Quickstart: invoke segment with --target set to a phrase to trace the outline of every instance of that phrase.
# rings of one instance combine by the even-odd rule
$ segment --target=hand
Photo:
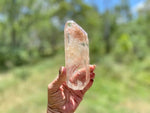
[[[96,66],[95,65],[91,65],[89,66],[90,70],[90,80],[86,87],[82,90],[73,90],[66,85],[66,68],[62,67],[61,68],[59,71],[59,75],[58,76],[53,82],[48,85],[48,104],[47,113],[73,113],[76,109],[82,100],[85,93],[88,89],[92,86],[94,77],[95,77],[95,73],[93,72]],[[85,76],[85,70],[83,70],[81,71],[79,76]]]

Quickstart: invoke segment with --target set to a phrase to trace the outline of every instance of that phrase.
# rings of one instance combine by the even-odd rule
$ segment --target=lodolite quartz
[[[87,34],[78,24],[71,20],[66,22],[64,30],[65,50],[65,64],[67,72],[67,83],[68,87],[69,87],[75,90],[81,90],[86,86],[90,79],[89,70],[89,43]],[[82,73],[83,71],[81,70],[87,70],[83,73]]]

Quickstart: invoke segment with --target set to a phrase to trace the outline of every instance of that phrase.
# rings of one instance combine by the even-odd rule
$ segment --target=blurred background
[[[150,36],[150,0],[0,0],[0,113],[45,113],[47,106],[47,85],[57,76],[59,67],[64,65],[64,36],[63,31],[65,22],[68,20],[74,20],[87,31],[89,38],[90,46],[89,44],[90,52],[90,63],[98,65],[95,71],[96,77],[93,86],[86,94],[76,113],[150,113]]]

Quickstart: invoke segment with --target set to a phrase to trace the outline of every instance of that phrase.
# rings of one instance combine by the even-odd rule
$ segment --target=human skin
[[[74,90],[70,88],[66,85],[66,69],[65,67],[61,67],[59,71],[59,74],[55,80],[48,85],[48,102],[47,113],[74,113],[76,109],[80,103],[83,99],[83,97],[87,90],[92,86],[94,80],[95,75],[94,71],[96,66],[94,65],[89,65],[90,71],[90,80],[89,82],[83,90]],[[85,76],[86,69],[82,69],[76,77],[81,77]]]

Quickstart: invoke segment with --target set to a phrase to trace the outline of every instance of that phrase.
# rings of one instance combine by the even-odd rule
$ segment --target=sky
[[[90,5],[94,5],[92,4],[96,5],[100,13],[101,11],[101,13],[105,12],[106,9],[111,8],[112,8],[120,3],[121,0],[84,0],[85,2],[86,3]],[[129,5],[131,10],[132,15],[135,17],[137,17],[137,11],[140,9],[144,8],[144,5],[146,0],[127,0],[129,1]],[[3,16],[0,12],[0,21],[4,21],[5,19],[4,14]]]
[[[115,6],[120,3],[121,0],[83,0],[88,4],[94,4],[92,3],[96,4],[96,5],[98,8],[99,12],[103,13],[106,9],[107,7],[110,8]],[[129,4],[131,11],[133,14],[134,15],[136,15],[138,9],[142,7],[143,7],[143,5],[146,0],[129,0]],[[108,3],[109,2],[111,3]]]

